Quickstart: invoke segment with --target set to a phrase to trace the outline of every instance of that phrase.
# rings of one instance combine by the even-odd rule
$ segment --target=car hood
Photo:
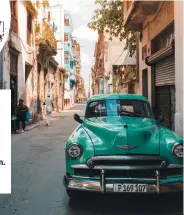
[[[87,119],[83,122],[83,127],[86,131],[90,137],[94,145],[95,155],[111,155],[132,154],[146,154],[159,155],[160,151],[159,142],[159,127],[156,125],[155,120],[151,119],[134,117],[118,117],[110,116],[108,117],[103,117]]]

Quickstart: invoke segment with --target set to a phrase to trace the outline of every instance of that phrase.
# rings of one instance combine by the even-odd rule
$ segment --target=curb
[[[35,128],[40,126],[40,125],[44,123],[45,120],[43,120],[39,122],[30,126],[26,127],[25,131],[29,131]]]
[[[40,126],[42,124],[44,124],[45,120],[41,120],[41,121],[37,123],[26,127],[25,131],[29,131]],[[74,104],[73,106],[69,108],[62,111],[61,113],[65,111],[67,111],[75,107],[77,104]],[[51,116],[54,117],[56,116]]]

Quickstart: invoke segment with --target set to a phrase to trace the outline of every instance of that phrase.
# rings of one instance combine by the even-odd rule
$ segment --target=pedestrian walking
[[[21,99],[19,99],[19,103],[17,107],[17,133],[20,129],[20,122],[22,122],[22,131],[20,132],[24,132],[26,127],[26,119],[27,121],[26,116],[26,114],[29,110],[29,108],[25,105],[23,100]]]
[[[12,99],[11,104],[11,133],[14,133],[15,135],[17,128],[16,127],[17,113],[17,109],[16,104]]]
[[[51,97],[50,99],[50,94],[48,94],[45,103],[44,101],[44,105],[46,105],[46,122],[47,120],[46,126],[51,126],[51,116],[53,108],[53,103]]]

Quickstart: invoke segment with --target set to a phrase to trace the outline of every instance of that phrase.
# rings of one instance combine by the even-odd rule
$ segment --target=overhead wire
[[[114,62],[112,65],[113,65],[118,61],[125,51],[124,49],[119,56]]]

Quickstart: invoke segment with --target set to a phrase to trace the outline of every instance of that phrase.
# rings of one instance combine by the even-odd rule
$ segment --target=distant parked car
[[[175,133],[160,125],[163,120],[163,116],[154,117],[151,108],[149,101],[144,97],[140,95],[120,94],[112,94],[108,95],[96,95],[88,99],[84,119],[82,120],[79,115],[75,114],[74,119],[80,124],[73,133],[66,143],[66,173],[64,177],[64,183],[69,197],[73,198],[83,191],[89,192],[114,193],[157,193],[177,191],[183,191],[183,139],[177,136]]]

